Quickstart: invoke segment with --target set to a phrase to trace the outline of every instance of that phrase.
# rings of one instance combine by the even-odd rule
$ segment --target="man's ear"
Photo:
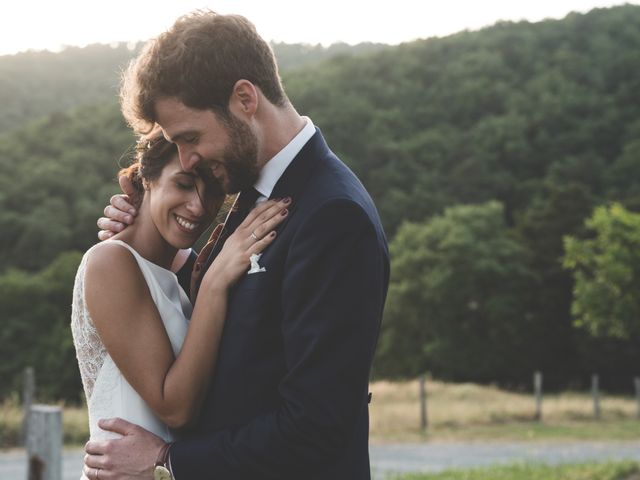
[[[241,79],[236,82],[233,88],[229,103],[229,108],[232,113],[241,118],[244,116],[253,117],[257,111],[259,100],[258,89],[254,84],[245,79]]]

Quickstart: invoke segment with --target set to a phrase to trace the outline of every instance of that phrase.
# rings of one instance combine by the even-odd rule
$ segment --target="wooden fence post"
[[[62,445],[63,441],[62,430],[62,411],[60,407],[43,405],[33,405],[30,409],[26,443],[28,459],[28,480],[62,480]]]
[[[22,435],[23,445],[26,445],[30,410],[35,398],[35,375],[33,367],[26,367],[24,373],[23,396],[23,422]]]
[[[427,407],[426,384],[426,375],[422,374],[420,377],[420,401],[421,423],[421,429],[424,433],[427,429],[428,424],[427,413]]]
[[[601,415],[600,403],[599,386],[599,376],[595,373],[592,377],[592,392],[594,411],[594,415],[595,419],[600,419]]]
[[[637,405],[637,418],[639,418],[640,420],[640,377],[635,377],[634,380],[635,393]]]
[[[534,374],[534,388],[536,408],[535,417],[536,421],[542,421],[542,413],[543,377],[542,372],[536,371]]]

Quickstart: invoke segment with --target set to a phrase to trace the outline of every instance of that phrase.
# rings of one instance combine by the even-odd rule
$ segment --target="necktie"
[[[235,203],[233,208],[226,221],[223,235],[226,235],[225,239],[235,231],[236,229],[243,221],[254,206],[257,200],[262,195],[253,187],[249,189],[241,191]]]
[[[224,224],[218,224],[213,231],[209,239],[198,255],[193,268],[191,279],[191,297],[192,303],[194,303],[206,265],[217,256],[226,240],[236,229],[243,221],[254,206],[257,200],[262,195],[253,187],[249,189],[241,191],[236,200]]]

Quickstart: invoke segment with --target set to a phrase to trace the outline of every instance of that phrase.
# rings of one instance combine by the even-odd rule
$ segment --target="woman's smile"
[[[180,229],[186,233],[192,233],[198,230],[201,225],[201,222],[192,220],[174,213],[174,216]]]

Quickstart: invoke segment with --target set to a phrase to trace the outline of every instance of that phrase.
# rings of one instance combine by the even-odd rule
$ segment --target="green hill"
[[[115,102],[120,72],[134,54],[124,43],[113,47],[106,45],[92,45],[84,48],[70,47],[60,53],[42,52],[27,52],[14,55],[0,56],[0,101],[3,107],[0,113],[0,133],[17,129],[29,121],[57,112],[63,112],[76,107],[106,101]]]
[[[311,116],[330,140],[332,147],[355,169],[376,198],[390,234],[403,220],[423,220],[454,203],[475,203],[497,198],[506,205],[511,225],[521,222],[535,202],[549,200],[549,189],[581,186],[590,202],[614,198],[640,208],[638,176],[633,174],[629,153],[640,131],[640,6],[627,6],[570,15],[562,21],[501,23],[477,32],[464,32],[441,39],[418,40],[359,60],[337,58],[284,77],[289,93],[300,111]]]

